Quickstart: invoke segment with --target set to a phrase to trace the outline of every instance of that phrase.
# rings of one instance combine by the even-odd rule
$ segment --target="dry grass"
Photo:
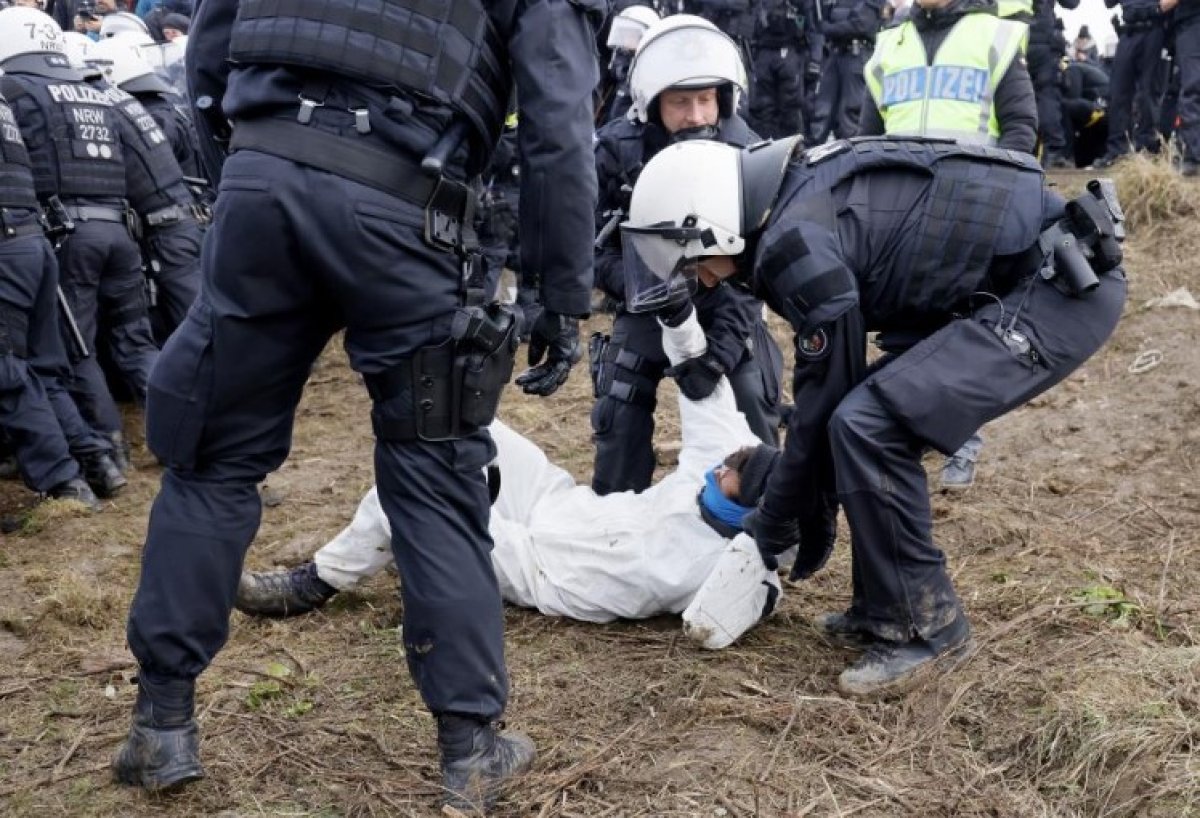
[[[826,572],[786,591],[780,612],[727,651],[703,653],[682,638],[676,617],[593,627],[514,609],[506,611],[512,694],[508,718],[537,739],[540,761],[498,811],[511,816],[904,816],[1177,818],[1200,815],[1200,361],[1196,312],[1141,309],[1145,300],[1181,285],[1200,293],[1200,240],[1188,220],[1137,228],[1130,243],[1131,307],[1112,344],[1061,387],[990,427],[978,485],[964,496],[934,496],[937,535],[974,626],[977,648],[964,665],[890,702],[862,703],[838,698],[834,680],[853,655],[823,643],[808,624],[814,614],[847,604],[851,572],[844,541]],[[0,815],[433,815],[437,792],[432,726],[404,669],[394,576],[382,576],[318,614],[282,623],[234,616],[230,643],[199,683],[199,708],[209,780],[172,799],[151,798],[110,785],[105,767],[123,734],[134,694],[122,627],[157,472],[139,445],[139,469],[125,495],[96,516],[37,509],[31,525],[0,543]],[[345,523],[371,479],[366,399],[335,347],[319,362],[300,414],[292,459],[268,482],[283,502],[264,511],[263,529],[248,559],[254,566],[296,562]],[[502,415],[582,478],[589,472],[588,386],[581,370],[553,401],[507,396]],[[1159,366],[1137,374],[1128,365],[1150,347],[1164,353]],[[0,486],[0,510],[10,512],[27,501],[17,488]],[[677,419],[663,400],[660,440],[677,435]]]
[[[1162,238],[1178,230],[1185,220],[1195,218],[1200,211],[1200,184],[1195,180],[1182,177],[1176,168],[1178,161],[1177,151],[1168,144],[1160,155],[1132,154],[1113,167],[1110,174],[1116,182],[1129,227],[1147,238]]]

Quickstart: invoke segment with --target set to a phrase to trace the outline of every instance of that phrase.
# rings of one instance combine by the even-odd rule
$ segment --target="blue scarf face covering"
[[[714,517],[724,524],[738,531],[742,531],[742,519],[754,509],[743,506],[724,496],[717,482],[714,469],[705,474],[705,485],[700,498],[703,505]]]

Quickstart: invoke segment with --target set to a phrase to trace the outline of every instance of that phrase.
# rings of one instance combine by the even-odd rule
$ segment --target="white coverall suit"
[[[502,485],[488,525],[494,541],[493,563],[504,600],[519,606],[537,608],[541,613],[598,623],[682,612],[686,634],[710,649],[728,646],[773,607],[780,587],[776,574],[766,569],[751,538],[743,533],[729,541],[701,519],[697,499],[707,473],[733,451],[760,443],[737,408],[729,382],[724,377],[711,395],[700,401],[679,398],[683,441],[677,470],[640,494],[629,491],[600,496],[549,461],[539,447],[497,420],[489,427],[497,445]],[[348,590],[392,561],[390,528],[373,487],[360,503],[353,522],[314,555],[319,577],[338,590]],[[707,344],[694,314],[678,328],[664,327],[663,344],[672,364],[702,354]]]

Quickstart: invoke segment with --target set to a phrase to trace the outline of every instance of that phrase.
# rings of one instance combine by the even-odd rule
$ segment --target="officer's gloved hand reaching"
[[[553,394],[566,380],[572,366],[580,360],[582,356],[577,317],[555,313],[549,310],[543,310],[532,327],[529,340],[528,359],[530,367],[514,381],[525,393],[546,396]]]
[[[695,401],[703,400],[711,395],[725,373],[723,368],[708,352],[701,356],[684,360],[679,364],[665,370],[665,374],[675,379],[681,392],[690,400]]]
[[[760,505],[743,518],[743,530],[752,536],[765,566],[772,571],[779,570],[778,556],[801,543],[800,527],[797,520],[790,516],[777,516],[766,506]]]
[[[820,510],[815,516],[798,522],[799,538],[800,544],[796,558],[789,575],[789,581],[797,581],[807,579],[824,567],[832,553],[836,539],[837,527],[837,503],[831,499],[822,499]]]

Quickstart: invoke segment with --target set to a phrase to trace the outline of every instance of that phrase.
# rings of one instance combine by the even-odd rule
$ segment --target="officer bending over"
[[[709,395],[721,377],[728,375],[741,410],[760,439],[774,444],[777,434],[781,354],[762,321],[762,304],[742,288],[723,285],[700,289],[694,296],[701,323],[710,339],[707,354],[669,371],[658,326],[651,316],[618,309],[610,339],[594,338],[590,354],[597,399],[591,414],[596,450],[592,486],[599,494],[649,487],[656,462],[652,443],[658,386],[665,376],[674,376],[683,392],[696,400]],[[757,140],[736,110],[747,81],[740,48],[710,22],[692,15],[673,15],[652,25],[641,41],[630,72],[633,118],[613,121],[596,133],[595,157],[601,196],[597,208],[596,284],[616,301],[624,301],[623,260],[616,225],[626,212],[628,196],[645,162],[666,146],[682,139],[707,138],[741,146]]]
[[[1096,352],[1116,327],[1127,290],[1120,264],[1121,213],[1109,182],[1069,203],[1047,188],[1035,158],[1014,152],[940,142],[873,138],[834,143],[799,155],[789,141],[743,150],[705,141],[672,146],[649,163],[634,190],[629,221],[621,225],[632,286],[665,297],[694,278],[709,282],[731,278],[747,280],[793,327],[797,340],[793,410],[784,451],[757,509],[745,522],[769,565],[785,550],[800,545],[793,575],[803,577],[821,569],[833,548],[837,507],[843,506],[850,529],[854,585],[849,610],[821,617],[816,626],[832,637],[866,648],[862,658],[841,674],[838,687],[847,695],[878,696],[904,689],[938,656],[962,651],[970,639],[967,619],[932,537],[932,519],[922,455],[927,447],[953,453],[974,430],[1056,384]],[[888,357],[868,369],[865,335],[875,330]]]
[[[503,309],[475,307],[465,285],[472,262],[474,192],[464,181],[485,168],[515,86],[520,118],[522,235],[522,268],[539,275],[545,309],[531,332],[530,369],[518,379],[528,393],[552,394],[579,357],[577,319],[589,308],[595,184],[591,147],[591,93],[598,75],[586,0],[381,0],[383,11],[369,14],[363,0],[328,0],[316,22],[302,0],[204,0],[189,37],[188,82],[207,134],[229,139],[214,216],[201,254],[202,294],[166,345],[151,380],[146,440],[166,469],[152,508],[140,579],[128,623],[128,640],[141,669],[131,731],[113,766],[119,781],[158,792],[203,777],[194,712],[195,681],[224,643],[243,558],[260,524],[257,484],[287,458],[295,411],[313,363],[335,333],[345,328],[345,349],[372,397],[376,479],[403,584],[405,653],[412,677],[436,720],[447,802],[463,810],[487,808],[500,783],[528,769],[535,755],[531,739],[496,727],[508,701],[501,599],[490,557],[488,494],[482,468],[496,453],[486,429],[512,367],[518,326]],[[205,166],[221,164],[218,151],[205,149]],[[380,14],[396,25],[377,27]]]

